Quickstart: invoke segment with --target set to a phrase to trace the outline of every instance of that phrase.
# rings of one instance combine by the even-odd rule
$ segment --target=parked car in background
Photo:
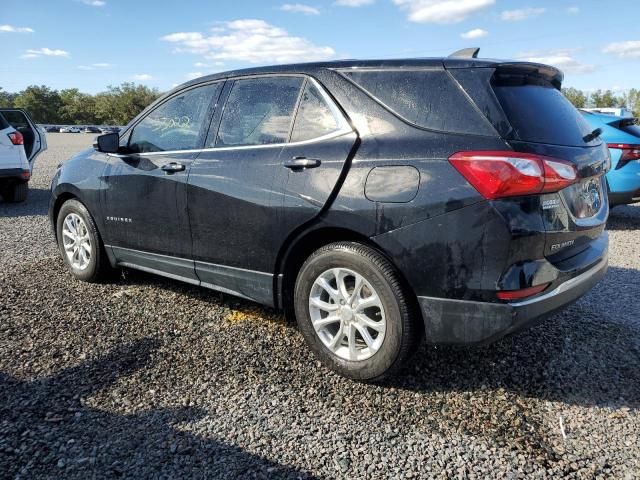
[[[608,146],[611,154],[612,168],[606,175],[609,201],[611,205],[627,204],[640,202],[640,127],[636,118],[623,116],[616,116],[606,113],[597,113],[582,110],[582,114],[584,118],[592,128],[602,128],[601,138]]]
[[[60,128],[59,132],[62,133],[81,133],[81,131],[79,127],[73,126],[66,126],[68,127],[64,127]]]
[[[563,75],[555,68],[540,64],[478,59],[462,51],[453,58],[331,62],[264,67],[206,76],[179,86],[149,106],[119,134],[100,135],[95,146],[63,163],[53,177],[50,216],[62,257],[71,273],[80,280],[97,281],[113,267],[137,268],[294,312],[301,332],[312,351],[330,368],[343,375],[360,380],[377,380],[399,369],[422,339],[434,344],[487,342],[529,326],[578,299],[602,278],[607,268],[608,236],[604,229],[609,212],[603,177],[610,165],[607,148],[560,91]]]
[[[35,160],[38,155],[47,149],[47,145],[45,132],[35,124],[25,110],[17,109],[0,109],[0,194],[6,202],[21,202],[26,199],[28,192],[28,181],[30,180]]]
[[[580,110],[589,112],[605,114],[610,115],[621,117],[633,117],[633,114],[627,109],[623,107],[601,107],[599,108],[583,108]]]
[[[84,134],[85,133],[102,133],[100,129],[96,127],[92,126],[88,126],[83,129]]]
[[[56,133],[60,132],[60,127],[56,126],[47,126],[44,130],[48,133]]]

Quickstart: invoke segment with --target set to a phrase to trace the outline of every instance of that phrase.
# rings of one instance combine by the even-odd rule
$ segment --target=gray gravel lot
[[[521,477],[640,478],[640,207],[615,208],[610,218],[611,268],[605,280],[574,306],[533,329],[483,348],[422,348],[404,373],[384,387],[353,383],[326,371],[314,360],[296,329],[270,310],[230,297],[133,271],[109,284],[89,285],[73,280],[66,272],[51,238],[46,216],[49,180],[57,164],[91,143],[92,135],[49,134],[49,150],[38,159],[29,199],[23,205],[0,204],[0,478],[196,477],[257,478],[293,477],[344,478],[516,478]]]

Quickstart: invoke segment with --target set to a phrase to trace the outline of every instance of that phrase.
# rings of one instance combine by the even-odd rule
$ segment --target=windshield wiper
[[[585,143],[588,143],[594,140],[599,137],[602,133],[602,129],[601,128],[597,128],[590,133],[584,136],[583,139]]]

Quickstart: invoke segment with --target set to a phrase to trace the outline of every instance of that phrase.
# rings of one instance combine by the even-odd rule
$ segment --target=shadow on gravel
[[[636,318],[640,309],[640,295],[625,296],[625,304],[613,306],[615,299],[607,298],[607,293],[600,294],[597,287],[580,302],[531,329],[520,332],[488,346],[478,347],[425,347],[416,355],[414,366],[392,382],[393,386],[421,392],[448,391],[471,391],[500,388],[523,396],[587,406],[640,408],[640,324]],[[640,286],[640,270],[610,267],[606,281],[615,283],[607,287],[610,293],[618,283],[637,291]]]
[[[50,196],[50,191],[46,189],[30,188],[26,201],[21,203],[11,203],[5,202],[0,196],[0,217],[20,217],[29,216],[48,215],[48,204]]]
[[[177,429],[179,423],[196,421],[206,414],[197,408],[169,408],[143,411],[131,414],[118,414],[93,408],[89,405],[91,396],[116,384],[120,378],[145,369],[159,346],[158,342],[147,339],[119,347],[107,355],[64,370],[51,376],[24,382],[0,372],[0,475],[4,478],[64,477],[85,478],[125,477],[134,478],[248,478],[311,478],[310,475],[248,453],[239,448],[214,441],[201,439]]]

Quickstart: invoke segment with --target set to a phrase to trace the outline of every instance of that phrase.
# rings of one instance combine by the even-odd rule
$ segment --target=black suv
[[[67,161],[53,177],[50,216],[63,257],[75,278],[95,282],[113,267],[130,267],[225,292],[294,313],[302,334],[316,355],[329,367],[350,378],[374,380],[397,370],[424,336],[431,343],[474,343],[490,341],[529,325],[578,299],[604,276],[607,266],[608,234],[603,230],[609,212],[603,177],[610,164],[608,150],[560,92],[562,74],[552,67],[530,63],[480,60],[471,56],[455,58],[333,62],[266,67],[216,74],[188,82],[161,97],[120,132],[99,136],[96,145]]]

